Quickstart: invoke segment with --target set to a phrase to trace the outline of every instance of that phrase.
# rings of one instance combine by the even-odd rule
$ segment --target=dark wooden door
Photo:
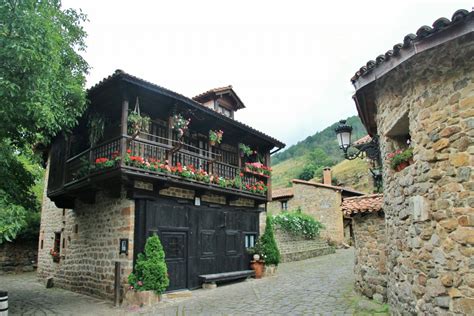
[[[166,255],[165,260],[167,265],[170,282],[170,285],[167,290],[170,291],[180,289],[188,288],[187,279],[188,279],[187,274],[187,239],[188,239],[186,231],[170,231],[165,229],[160,231],[160,238]]]
[[[157,198],[156,201],[137,200],[135,235],[135,254],[142,252],[146,241],[146,237],[155,233],[159,235],[164,248],[170,283],[167,291],[189,288],[196,288],[200,286],[199,275],[235,271],[248,269],[249,258],[246,253],[244,243],[245,233],[252,233],[256,235],[258,231],[258,212],[249,210],[237,209],[229,206],[213,207],[204,205],[195,206],[190,203],[180,203],[171,199]]]

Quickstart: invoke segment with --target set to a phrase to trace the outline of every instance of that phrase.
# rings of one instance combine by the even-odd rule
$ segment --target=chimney
[[[332,179],[331,168],[329,167],[325,167],[323,170],[323,184],[328,185],[332,185]]]

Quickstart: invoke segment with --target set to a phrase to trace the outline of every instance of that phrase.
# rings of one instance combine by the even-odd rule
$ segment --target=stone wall
[[[344,239],[343,216],[341,209],[341,204],[342,200],[341,193],[334,189],[316,186],[308,184],[293,183],[294,197],[288,200],[288,210],[294,210],[300,207],[304,213],[310,215],[315,219],[322,223],[325,227],[321,232],[321,238],[326,239],[338,244],[342,243]],[[267,210],[269,214],[277,214],[281,212],[281,202],[277,200],[269,203]],[[262,216],[259,221],[264,224],[264,219]]]
[[[354,269],[355,277],[355,287],[357,291],[370,298],[374,298],[378,301],[387,301],[386,250],[386,232],[383,212],[373,213],[362,213],[353,215],[352,220],[355,248],[355,265]]]
[[[67,210],[59,209],[45,196],[43,200],[38,256],[38,276],[41,281],[45,281],[48,277],[53,277],[55,286],[103,298],[113,299],[114,287],[114,268],[116,260],[121,262],[122,284],[126,286],[128,274],[132,271],[133,257],[134,207],[134,201],[125,198],[125,191],[120,198],[111,198],[99,192],[96,197],[96,204],[84,204],[77,200],[75,210]],[[54,244],[54,237],[56,232],[61,232],[60,252],[61,258],[58,263],[54,262],[50,252]],[[119,238],[125,238],[129,240],[129,253],[119,255]]]
[[[327,241],[320,238],[316,238],[313,240],[308,240],[301,236],[295,236],[279,229],[275,229],[275,239],[281,255],[281,262],[297,261],[323,255],[330,254],[335,252],[335,248],[328,245]]]
[[[37,257],[38,245],[37,240],[21,239],[17,239],[12,242],[5,242],[0,245],[0,274],[7,272],[27,272],[32,271],[36,268],[37,262]]]
[[[377,82],[376,100],[377,112],[376,119],[383,157],[403,145],[400,140],[390,135],[408,113],[407,131],[411,136],[411,145],[414,149],[414,163],[399,173],[390,169],[389,161],[385,159],[383,174],[388,246],[388,299],[394,314],[474,314],[474,174],[472,170],[474,163],[474,33],[470,34],[415,56],[388,73]]]

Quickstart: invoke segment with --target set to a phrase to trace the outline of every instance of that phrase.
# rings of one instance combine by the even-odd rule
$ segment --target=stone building
[[[56,286],[104,298],[114,298],[115,263],[121,263],[121,285],[123,289],[138,253],[143,251],[147,237],[153,234],[159,235],[165,252],[170,284],[167,290],[192,289],[201,286],[200,275],[230,272],[248,273],[250,256],[245,249],[253,246],[259,234],[259,213],[271,195],[271,182],[268,174],[271,149],[284,147],[283,143],[234,119],[234,112],[245,107],[231,86],[210,90],[192,99],[118,70],[88,91],[89,107],[71,134],[57,136],[50,149],[45,194],[42,210],[38,258],[38,276],[42,281],[52,277]],[[212,142],[209,136],[217,131],[224,131],[221,142]],[[249,148],[249,153],[239,152],[242,143]]]
[[[332,243],[341,244],[344,240],[344,230],[343,215],[341,211],[342,198],[363,195],[363,193],[348,188],[331,185],[331,170],[326,168],[323,175],[324,183],[319,183],[295,179],[292,182],[292,188],[275,189],[272,194],[272,201],[268,203],[267,210],[268,214],[277,214],[283,211],[295,210],[299,207],[305,213],[322,223],[326,227],[321,232],[321,238],[328,240]],[[261,220],[262,224],[265,221]],[[266,215],[262,213],[262,216]]]
[[[351,80],[356,90],[354,97],[358,112],[370,136],[379,135],[383,164],[384,200],[383,208],[387,230],[387,296],[393,314],[422,314],[426,315],[455,314],[474,315],[474,174],[472,170],[474,163],[474,13],[464,10],[457,10],[450,19],[440,18],[433,23],[433,27],[421,26],[415,34],[406,35],[402,44],[396,44],[393,48],[362,67]],[[402,171],[391,170],[388,154],[407,146],[407,139],[413,149],[414,162]]]
[[[387,257],[386,252],[386,246],[387,240],[383,208],[383,194],[372,194],[358,197],[345,198],[342,204],[342,208],[345,218],[350,219],[354,242],[355,252],[355,264],[354,268],[355,280],[355,289],[359,292],[368,297],[381,302],[387,300],[387,280],[386,275],[387,271],[386,264]]]

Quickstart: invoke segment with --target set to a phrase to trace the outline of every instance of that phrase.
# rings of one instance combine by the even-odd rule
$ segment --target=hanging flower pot
[[[221,130],[216,130],[218,131],[212,130],[210,130],[209,133],[209,141],[211,146],[215,146],[217,142],[217,144],[219,144],[221,143],[223,135],[224,132]]]
[[[181,114],[177,114],[173,116],[171,120],[172,120],[171,125],[174,131],[178,132],[178,138],[181,139],[184,135],[188,128],[191,119],[185,119]]]

